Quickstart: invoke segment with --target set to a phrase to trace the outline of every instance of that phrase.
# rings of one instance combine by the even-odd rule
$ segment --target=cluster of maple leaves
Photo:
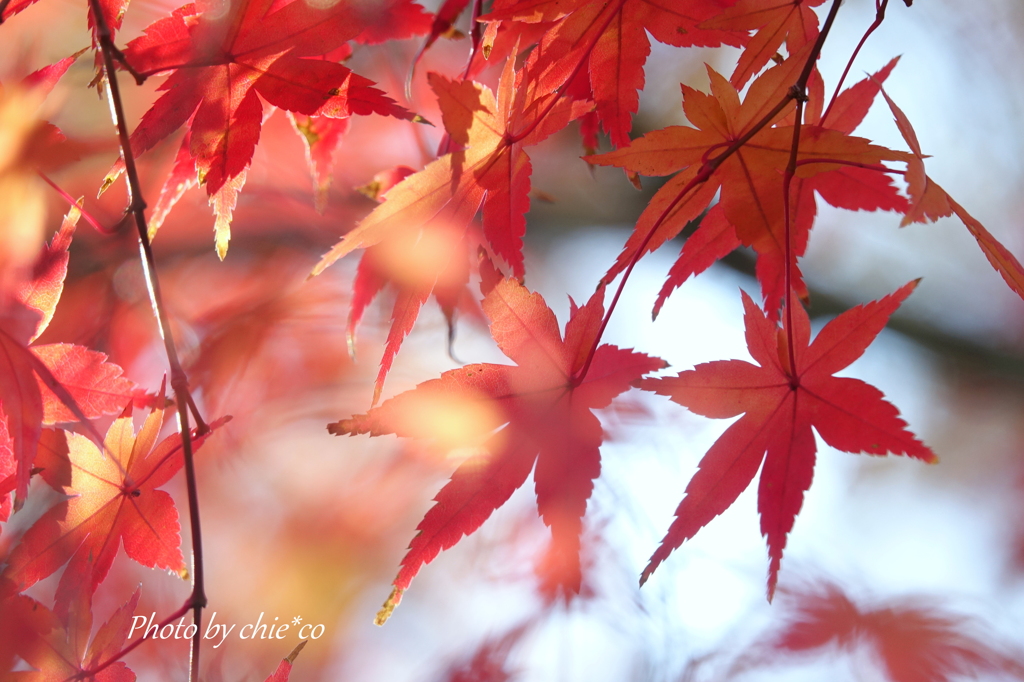
[[[311,268],[315,276],[352,251],[362,250],[349,318],[351,336],[374,297],[388,285],[397,292],[369,411],[328,425],[332,434],[395,434],[471,450],[419,524],[378,621],[386,620],[421,567],[479,527],[533,474],[539,516],[552,532],[539,572],[547,594],[571,594],[581,589],[580,539],[589,498],[601,469],[602,428],[595,413],[632,387],[654,392],[710,419],[739,417],[705,454],[640,582],[737,498],[759,472],[758,511],[769,554],[768,597],[774,593],[786,541],[813,477],[817,434],[834,449],[936,461],[878,390],[856,379],[834,377],[863,353],[916,284],[837,316],[812,341],[798,261],[805,250],[819,199],[842,209],[900,212],[905,224],[958,215],[1007,284],[1024,297],[1024,268],[987,230],[925,174],[923,153],[907,118],[882,88],[897,62],[830,96],[815,64],[841,3],[816,0],[496,0],[473,3],[470,59],[461,75],[427,74],[445,133],[436,157],[421,168],[383,169],[366,190],[380,203]],[[24,503],[33,475],[68,498],[49,509],[12,544],[0,544],[0,671],[24,661],[46,679],[134,679],[120,660],[137,594],[91,637],[91,599],[122,544],[132,560],[185,575],[177,512],[169,495],[159,489],[183,466],[181,434],[160,439],[165,398],[138,388],[100,353],[71,344],[34,345],[59,304],[78,208],[30,266],[4,278],[0,347],[0,521]],[[204,187],[214,213],[216,253],[227,256],[232,216],[267,115],[282,108],[306,145],[320,207],[351,116],[377,114],[424,125],[424,119],[342,63],[359,46],[426,35],[423,52],[452,29],[469,0],[446,0],[434,16],[410,0],[310,3],[299,0],[238,0],[184,5],[117,51],[117,64],[138,80],[161,77],[159,96],[132,131],[129,146],[101,184],[107,190],[134,160],[185,126],[179,151],[149,219],[150,237],[189,188]],[[651,199],[619,255],[583,305],[573,304],[563,332],[543,297],[525,287],[524,241],[533,170],[527,150],[577,121],[589,165],[621,167],[629,178],[671,176]],[[652,376],[667,364],[641,352],[601,343],[604,332],[634,265],[696,222],[652,307],[655,317],[674,290],[741,245],[755,250],[761,302],[743,294],[747,346],[755,364],[740,360],[709,362],[671,376]],[[381,402],[387,373],[422,308],[433,295],[452,323],[457,311],[483,311],[496,345],[514,364],[467,364]],[[727,77],[708,67],[710,93],[682,85],[682,110],[689,123],[630,138],[651,37],[670,46],[742,47],[736,69]],[[889,150],[853,134],[881,92],[910,151]],[[23,593],[63,567],[52,610]],[[74,56],[26,78],[28,91],[52,89]],[[105,29],[117,35],[127,2],[95,0]],[[21,12],[31,1],[0,3],[0,19]],[[131,419],[135,407],[152,409],[137,435]],[[90,420],[117,414],[104,438]],[[192,446],[199,446],[220,420],[194,432]],[[494,89],[486,85],[492,65],[499,73]],[[60,140],[50,126],[37,135]],[[880,23],[888,2],[876,1]],[[619,284],[606,306],[606,289]],[[40,166],[29,154],[19,163]]]

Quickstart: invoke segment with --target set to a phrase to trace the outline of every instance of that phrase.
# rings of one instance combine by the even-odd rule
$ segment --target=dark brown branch
[[[191,400],[186,375],[179,360],[169,320],[164,306],[154,257],[149,239],[145,210],[137,168],[132,150],[115,67],[115,55],[120,53],[113,44],[112,37],[98,0],[89,0],[96,27],[97,38],[101,51],[111,105],[114,114],[129,192],[129,212],[134,218],[139,238],[141,260],[148,289],[170,367],[171,381],[177,407],[188,495],[193,560],[192,565],[192,592],[183,609],[192,610],[196,632],[192,639],[190,662],[190,681],[198,681],[199,659],[202,625],[202,610],[207,604],[204,585],[204,573],[197,487],[189,415]],[[209,428],[196,412],[197,432],[205,433]]]

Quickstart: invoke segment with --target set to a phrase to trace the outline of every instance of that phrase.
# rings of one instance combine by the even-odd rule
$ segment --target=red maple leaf
[[[398,16],[413,20],[422,14],[423,31],[428,19],[410,0],[390,0],[383,8],[342,1],[319,7],[301,1],[235,0],[227,12],[212,10],[201,14],[195,5],[186,5],[148,27],[143,36],[130,42],[123,52],[135,70],[145,75],[172,72],[160,88],[165,92],[146,113],[131,137],[132,151],[138,156],[189,121],[188,152],[198,184],[204,185],[215,211],[217,251],[222,258],[227,251],[232,212],[259,137],[264,113],[261,97],[273,106],[299,114],[338,118],[375,113],[413,120],[414,115],[402,108],[365,78],[324,57],[354,39],[375,40],[379,22]],[[124,169],[120,161],[103,181],[105,190]],[[392,27],[398,33],[409,30],[401,24]]]
[[[794,131],[793,110],[787,107],[767,126],[762,121],[785,97],[807,59],[799,54],[762,74],[750,87],[742,103],[736,88],[710,67],[711,95],[683,86],[685,114],[696,127],[674,126],[649,133],[623,149],[587,158],[590,163],[615,166],[646,175],[665,175],[680,171],[658,191],[639,218],[634,232],[603,280],[608,282],[643,252],[653,251],[703,212],[721,188],[720,207],[709,214],[710,221],[693,246],[704,251],[703,260],[673,272],[661,299],[695,267],[705,267],[740,244],[752,247],[758,254],[757,273],[769,315],[775,320],[785,294],[784,275],[787,250],[783,173],[791,154]],[[886,176],[882,161],[909,161],[911,155],[882,148],[843,130],[804,123],[801,127],[797,174],[791,188],[790,217],[792,255],[803,255],[815,213],[814,189],[839,206],[863,209],[898,209],[906,206]],[[849,183],[851,166],[871,178]],[[714,159],[750,135],[749,139],[729,155]],[[793,272],[796,287],[804,288],[798,271]]]
[[[184,576],[187,572],[181,552],[177,511],[169,494],[156,488],[167,482],[183,465],[180,434],[172,435],[155,444],[163,423],[163,410],[152,411],[137,436],[133,431],[130,405],[111,426],[104,441],[104,452],[88,439],[76,433],[67,433],[71,480],[60,488],[72,498],[53,506],[27,531],[9,556],[3,575],[23,590],[54,572],[68,562],[57,589],[58,599],[68,600],[77,588],[93,592],[106,576],[122,541],[127,554],[142,565],[172,570]],[[200,447],[209,433],[193,435],[193,448]],[[226,422],[225,418],[210,424],[214,429]]]
[[[914,281],[883,299],[853,308],[828,323],[811,344],[809,318],[794,296],[789,297],[794,327],[779,329],[744,292],[746,341],[750,354],[759,366],[740,360],[707,362],[673,377],[642,380],[640,387],[664,395],[700,415],[715,418],[743,416],[726,430],[702,459],[664,539],[641,575],[641,583],[677,548],[713,518],[725,511],[748,486],[764,461],[757,498],[762,532],[767,538],[769,555],[768,596],[773,596],[786,539],[812,480],[816,449],[812,426],[827,444],[844,452],[877,454],[902,454],[930,462],[938,461],[933,453],[908,431],[896,408],[886,401],[879,390],[859,380],[832,376],[856,360],[885,325],[889,317],[917,285]]]
[[[447,372],[364,413],[328,426],[334,434],[389,434],[433,439],[445,448],[475,448],[480,453],[464,461],[435,499],[436,503],[419,525],[394,583],[394,590],[377,618],[385,621],[422,566],[480,526],[534,472],[538,509],[543,520],[552,530],[552,543],[543,566],[552,589],[580,590],[579,550],[582,518],[600,468],[601,425],[591,410],[603,408],[643,375],[666,366],[662,360],[606,344],[592,350],[603,318],[603,288],[583,307],[574,306],[563,339],[554,315],[539,294],[532,293],[513,279],[500,281],[482,302],[498,346],[517,365],[473,364]],[[593,351],[589,370],[582,374]]]
[[[875,658],[892,682],[944,682],[985,672],[1004,673],[1010,678],[1019,679],[1024,673],[1024,660],[1019,652],[1011,653],[1012,647],[1003,646],[969,619],[930,605],[920,599],[901,601],[869,608],[859,605],[838,586],[826,583],[817,589],[802,591],[796,595],[789,621],[771,635],[770,640],[777,653],[802,654],[814,652],[833,653],[836,647],[854,654],[859,646],[868,646],[875,654]]]
[[[888,175],[877,170],[851,165],[842,165],[809,177],[796,177],[793,181],[792,221],[797,227],[798,239],[802,228],[809,228],[816,214],[815,191],[831,205],[850,210],[886,210],[906,212],[910,204],[898,192]],[[701,273],[718,260],[742,245],[734,227],[725,216],[723,203],[718,203],[703,217],[699,227],[686,241],[677,260],[673,265],[654,305],[653,316],[657,315],[670,294],[690,277]],[[806,124],[850,134],[861,124],[883,82],[897,63],[898,58],[890,61],[883,69],[840,93],[829,111],[823,113],[823,84],[815,69],[812,73],[811,90],[804,118]],[[779,281],[781,268],[776,256],[759,262],[762,280]],[[778,308],[768,305],[770,313]]]

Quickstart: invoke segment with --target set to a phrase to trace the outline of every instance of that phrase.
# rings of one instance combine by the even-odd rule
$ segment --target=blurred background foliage
[[[233,623],[294,618],[325,625],[325,636],[306,647],[293,674],[300,680],[863,680],[1024,679],[1024,303],[1008,290],[955,219],[900,230],[893,214],[848,213],[823,207],[802,265],[811,289],[814,324],[920,276],[924,282],[879,340],[849,372],[880,387],[942,460],[939,466],[830,452],[823,444],[815,481],[792,534],[776,603],[763,599],[764,552],[750,492],[675,556],[642,591],[635,579],[661,534],[699,458],[723,428],[653,396],[630,393],[605,412],[604,472],[586,516],[584,594],[569,604],[545,602],[536,592],[534,566],[545,537],[526,488],[475,534],[428,566],[385,629],[370,624],[414,527],[455,465],[447,455],[394,439],[334,438],[323,424],[366,409],[390,315],[388,291],[366,312],[352,356],[345,336],[354,260],[307,282],[304,278],[319,256],[375,204],[356,189],[395,165],[422,167],[439,143],[439,129],[376,117],[354,119],[338,157],[325,211],[316,212],[303,144],[280,111],[267,120],[236,214],[231,251],[222,264],[211,249],[212,218],[202,191],[190,190],[170,215],[155,242],[167,298],[204,414],[235,417],[198,455],[211,617]],[[1016,254],[1023,254],[1024,5],[1015,0],[937,1],[895,7],[859,59],[855,72],[874,71],[896,54],[904,55],[886,88],[913,121],[929,161],[929,172]],[[540,291],[564,321],[568,294],[585,300],[657,185],[647,179],[640,193],[614,169],[588,169],[575,127],[536,149],[533,208],[529,215],[527,285]],[[75,341],[107,353],[136,381],[154,391],[165,367],[130,229],[106,237],[80,225],[63,300],[42,342]],[[677,371],[708,360],[745,356],[738,288],[754,291],[751,255],[739,252],[678,291],[654,325],[647,313],[680,240],[641,262],[606,340],[666,358]],[[85,150],[81,160],[52,172],[53,179],[104,225],[117,225],[126,199],[120,184],[98,200],[93,196],[117,152],[107,107],[92,88],[92,59],[79,59],[48,101],[47,116]],[[0,82],[10,82],[89,44],[80,0],[44,0],[3,25]],[[431,303],[398,358],[384,391],[391,396],[463,361],[502,361],[478,316],[462,313],[449,357],[447,321]],[[678,83],[706,88],[705,60],[728,72],[737,53],[729,49],[684,51],[655,43],[633,135],[683,121]],[[188,595],[188,585],[120,558],[96,596],[100,620],[142,581],[141,614],[169,612]],[[294,643],[232,641],[203,655],[207,680],[261,679]],[[357,49],[351,60],[399,100],[417,40]],[[827,84],[834,80],[874,12],[872,0],[847,0],[820,63]],[[407,106],[433,121],[441,120],[424,76],[429,70],[454,75],[465,62],[467,40],[441,40],[420,65]],[[188,663],[184,641],[144,645],[127,659],[142,679],[182,679]],[[179,142],[171,138],[141,160],[146,197],[157,197]],[[126,41],[176,6],[166,0],[133,0],[120,39]],[[859,134],[901,149],[889,112],[876,106]],[[127,89],[129,117],[137,122],[160,78]],[[48,230],[56,228],[67,204],[47,190]],[[56,585],[52,578],[33,589],[44,600]],[[185,494],[179,481],[171,486],[181,509]]]

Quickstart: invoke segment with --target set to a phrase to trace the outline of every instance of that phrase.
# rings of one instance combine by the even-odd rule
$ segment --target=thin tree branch
[[[115,54],[120,53],[113,44],[111,34],[98,0],[89,0],[103,61],[111,107],[113,112],[126,173],[129,195],[129,210],[134,218],[139,238],[140,254],[148,290],[169,363],[172,387],[177,405],[179,428],[181,434],[192,540],[192,593],[185,606],[192,611],[196,632],[192,639],[190,655],[190,680],[196,682],[198,678],[202,622],[202,610],[207,604],[204,582],[204,572],[198,497],[189,414],[191,399],[186,375],[179,360],[169,320],[163,302],[155,261],[149,239],[145,210],[137,168],[132,150],[115,67]],[[196,413],[197,432],[205,433],[210,427]]]
[[[854,50],[838,82],[833,95],[821,118],[821,125],[823,125],[827,118],[840,93],[845,80],[848,75],[857,56],[871,34],[880,26],[884,19],[887,6],[889,0],[876,0],[876,16],[874,21],[869,27]]]

